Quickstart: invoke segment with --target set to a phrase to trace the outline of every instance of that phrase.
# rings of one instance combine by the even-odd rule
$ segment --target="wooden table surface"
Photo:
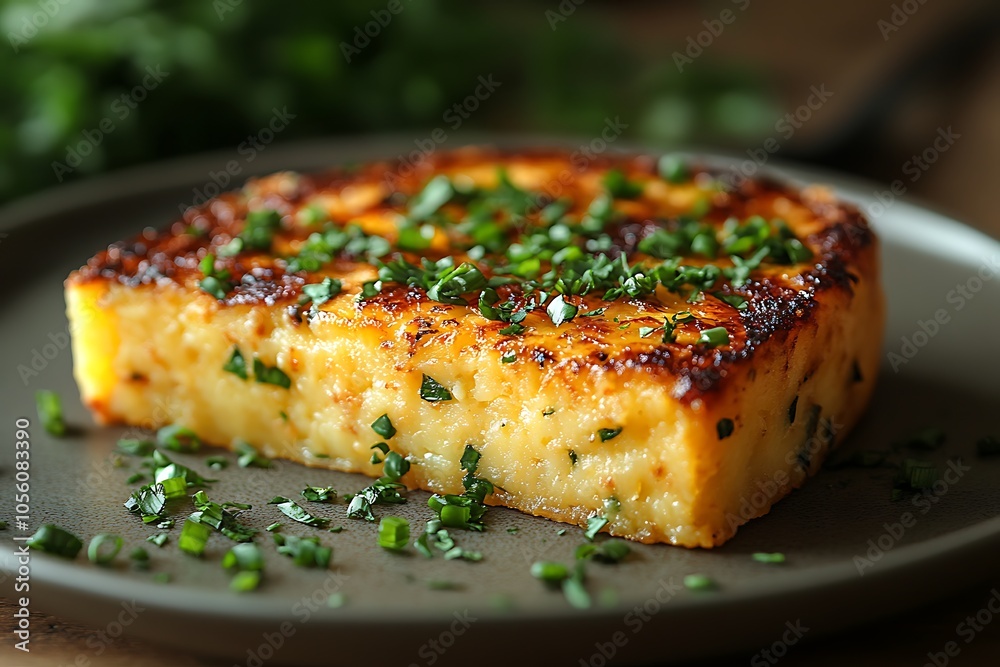
[[[890,3],[849,2],[843,3],[802,3],[797,6],[830,29],[819,32],[789,29],[795,17],[789,18],[787,1],[746,12],[742,27],[713,47],[719,58],[733,57],[741,52],[752,51],[759,64],[776,72],[789,100],[806,84],[828,81],[848,106],[852,91],[863,87],[877,72],[869,63],[890,61],[898,56],[885,50],[906,50],[943,19],[948,3],[927,3],[886,43],[874,25],[891,11]],[[984,627],[968,644],[957,632],[958,623],[980,611],[1000,582],[999,577],[925,608],[832,638],[802,641],[780,660],[782,665],[853,666],[935,665],[927,654],[943,651],[948,641],[955,641],[961,651],[947,663],[958,665],[1000,665],[1000,618]],[[1000,152],[1000,43],[973,80],[962,104],[945,121],[963,136],[911,190],[927,202],[1000,239],[1000,216],[996,212],[996,157]],[[182,667],[227,664],[175,652],[149,643],[120,638],[98,657],[86,642],[92,631],[52,616],[34,614],[30,655],[12,649],[13,604],[0,598],[0,664],[4,667],[64,667],[119,666]],[[700,17],[672,4],[660,10],[662,21],[626,17],[624,25],[642,37],[642,28],[671,32],[698,25]],[[705,663],[704,665],[771,664],[747,654]],[[765,47],[756,42],[769,26],[777,26]],[[854,6],[855,16],[845,14],[847,6]],[[941,654],[936,667],[945,664]],[[790,60],[786,53],[801,54]]]

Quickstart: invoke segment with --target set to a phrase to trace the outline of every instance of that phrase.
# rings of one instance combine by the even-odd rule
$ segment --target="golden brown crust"
[[[679,309],[655,296],[603,302],[600,291],[572,299],[582,312],[608,306],[607,317],[579,317],[555,330],[545,319],[544,310],[532,312],[524,322],[530,329],[524,336],[512,337],[498,333],[508,324],[484,319],[473,306],[433,303],[422,288],[390,283],[378,294],[355,306],[358,323],[375,323],[386,318],[403,321],[411,354],[455,327],[475,327],[478,341],[542,366],[561,366],[569,372],[651,372],[674,384],[676,398],[686,401],[708,396],[735,365],[749,359],[764,342],[808,324],[825,291],[851,292],[861,254],[873,252],[873,235],[862,214],[819,190],[801,191],[766,180],[746,180],[737,189],[706,189],[708,206],[703,219],[718,227],[731,217],[742,221],[753,215],[788,218],[790,227],[813,253],[811,261],[798,266],[762,266],[739,288],[725,283],[688,308],[697,319],[679,326],[676,343],[638,336],[638,327],[660,325],[665,314]],[[134,239],[114,244],[70,277],[70,282],[115,281],[132,286],[168,281],[195,288],[203,275],[198,265],[208,252],[215,253],[243,231],[248,211],[264,208],[278,211],[283,217],[270,252],[248,251],[216,260],[218,269],[228,271],[234,286],[218,306],[282,306],[294,323],[314,315],[298,306],[304,286],[329,276],[344,279],[345,293],[358,294],[361,278],[374,278],[375,270],[365,258],[343,252],[316,272],[289,272],[284,258],[294,254],[316,229],[301,221],[302,209],[327,196],[338,201],[328,209],[332,224],[341,227],[357,220],[367,229],[406,214],[407,201],[436,174],[456,175],[502,165],[545,174],[543,193],[536,200],[536,210],[557,197],[572,199],[569,214],[581,216],[595,196],[595,177],[615,167],[633,179],[658,179],[655,159],[648,156],[601,157],[581,166],[561,151],[503,153],[488,149],[470,149],[434,156],[415,169],[401,163],[381,162],[314,175],[281,174],[249,183],[241,192],[228,193],[194,209],[161,231],[147,231]],[[622,216],[604,229],[611,244],[601,249],[612,259],[624,255],[630,263],[650,258],[637,250],[639,241],[658,229],[670,228],[677,214],[659,198],[644,196],[615,204]],[[448,244],[399,255],[411,263],[452,255],[459,261],[468,259],[465,249]],[[725,325],[731,343],[717,348],[692,343],[699,331]],[[529,214],[529,222],[506,229],[506,242],[512,242],[538,219]],[[718,173],[692,166],[693,181],[717,181]],[[734,293],[747,299],[742,311],[717,298]],[[497,289],[501,298],[521,299],[517,285]],[[460,204],[447,204],[456,219],[464,213]],[[396,231],[392,224],[384,234],[394,245]],[[485,276],[492,276],[488,262],[478,261]]]

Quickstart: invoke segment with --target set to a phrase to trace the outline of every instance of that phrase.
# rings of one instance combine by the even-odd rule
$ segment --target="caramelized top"
[[[314,323],[329,318],[362,326],[401,326],[412,352],[463,331],[473,333],[478,345],[499,349],[503,362],[619,372],[629,369],[669,373],[675,380],[675,396],[689,400],[711,390],[731,365],[750,357],[762,343],[809,320],[823,290],[851,290],[858,255],[872,244],[872,231],[857,210],[835,201],[824,188],[797,190],[769,181],[734,179],[673,159],[638,156],[589,158],[558,151],[509,153],[473,148],[431,156],[420,163],[378,162],[309,176],[285,172],[262,178],[192,209],[169,226],[111,246],[70,277],[70,281],[115,281],[131,287],[169,282],[200,292],[223,307],[282,306],[293,323]]]

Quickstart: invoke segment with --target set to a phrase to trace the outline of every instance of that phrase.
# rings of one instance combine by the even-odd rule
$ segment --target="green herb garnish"
[[[723,418],[718,421],[716,426],[717,430],[718,439],[722,440],[730,436],[734,431],[735,426],[733,420],[728,418]]]
[[[268,504],[275,504],[281,512],[290,518],[298,522],[314,527],[321,528],[325,526],[329,523],[329,519],[315,516],[310,513],[295,502],[287,498],[280,496],[276,496],[269,501]]]
[[[37,412],[44,428],[49,434],[58,437],[66,435],[66,425],[63,418],[61,400],[59,396],[56,392],[47,390],[38,390],[35,395]]]
[[[606,442],[617,437],[623,430],[623,427],[619,426],[614,428],[604,428],[598,429],[597,434],[601,442]]]
[[[166,426],[158,430],[156,434],[156,441],[158,445],[167,449],[180,452],[197,452],[200,448],[202,443],[196,434],[192,430],[182,426],[174,424]]]
[[[200,557],[204,552],[209,537],[211,533],[211,526],[188,517],[185,521],[178,539],[178,548],[191,555]]]
[[[254,372],[255,379],[259,383],[275,385],[287,389],[291,386],[291,381],[288,375],[286,374],[277,367],[267,367],[259,358],[255,356],[253,360]]]
[[[385,439],[391,439],[397,432],[390,419],[387,414],[383,414],[374,421],[371,425],[372,430]]]
[[[408,520],[401,517],[393,516],[385,516],[379,521],[378,544],[383,548],[396,551],[401,550],[408,544],[410,535],[410,526]]]
[[[450,391],[425,373],[422,377],[422,381],[419,392],[420,397],[424,400],[430,402],[451,401],[453,397]]]
[[[223,370],[236,375],[242,379],[246,380],[248,376],[246,361],[239,349],[238,346],[234,346],[230,357],[223,366]]]
[[[92,538],[88,546],[88,559],[92,562],[99,565],[107,565],[115,558],[120,551],[123,545],[123,540],[119,535],[99,534]]]
[[[711,347],[717,347],[729,344],[730,340],[728,331],[723,327],[717,327],[701,331],[697,343],[707,345]]]

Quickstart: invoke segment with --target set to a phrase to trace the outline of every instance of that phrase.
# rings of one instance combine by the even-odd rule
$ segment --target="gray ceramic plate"
[[[268,561],[265,584],[250,596],[231,593],[218,560],[229,544],[214,534],[204,561],[187,557],[176,550],[177,527],[162,550],[143,541],[152,531],[121,509],[137,460],[117,469],[110,461],[120,430],[95,428],[78,400],[71,372],[61,280],[98,249],[147,225],[162,225],[236,155],[222,154],[139,169],[67,187],[9,206],[0,217],[0,335],[3,339],[0,420],[10,444],[18,417],[31,418],[31,531],[49,521],[85,537],[104,532],[121,534],[129,547],[147,546],[152,555],[152,572],[134,571],[123,559],[111,569],[92,566],[82,554],[73,563],[36,553],[31,558],[31,607],[116,632],[120,621],[135,635],[255,666],[257,660],[298,663],[458,664],[483,659],[517,663],[603,664],[605,653],[622,662],[662,662],[769,646],[800,620],[812,638],[925,602],[974,582],[994,568],[1000,535],[1000,461],[976,458],[974,442],[997,427],[1000,357],[986,350],[1000,312],[1000,243],[937,214],[898,201],[874,220],[882,239],[890,313],[886,352],[911,355],[895,372],[887,363],[875,402],[847,449],[881,449],[915,428],[941,424],[949,432],[946,447],[926,455],[942,465],[958,456],[965,467],[934,497],[890,503],[892,469],[827,470],[719,549],[709,551],[637,545],[631,558],[617,566],[591,565],[588,585],[596,604],[580,612],[530,577],[529,565],[540,558],[570,562],[582,532],[508,510],[490,509],[488,533],[458,535],[464,546],[484,552],[482,563],[468,563],[387,553],[375,545],[376,526],[343,518],[344,506],[309,505],[347,528],[342,534],[317,533],[336,553],[329,573],[296,568],[262,539]],[[254,504],[243,519],[259,529],[284,518],[265,501],[277,494],[295,496],[305,484],[332,485],[342,492],[363,488],[367,479],[279,462],[270,470],[227,468],[210,490],[211,498]],[[382,139],[267,148],[237,178],[281,168],[307,169],[400,153],[413,147],[407,140]],[[44,387],[61,393],[68,421],[79,430],[65,439],[53,439],[36,423],[33,394]],[[844,197],[870,203],[874,188],[828,175],[786,168],[783,174],[801,180],[834,183]],[[0,518],[13,523],[14,448],[8,445],[0,459]],[[0,534],[4,595],[12,596],[12,537],[25,534],[12,525]],[[686,592],[679,584],[690,573],[706,573],[719,583],[716,592]],[[429,515],[421,492],[397,511],[419,526]],[[785,565],[757,564],[750,555],[761,551],[786,553]],[[325,603],[332,592],[343,593],[348,603],[334,610]],[[169,572],[172,584],[154,583],[154,572]],[[200,456],[176,458],[204,471]],[[431,582],[448,582],[455,590],[436,590]],[[314,529],[288,526],[286,531],[305,535]]]

